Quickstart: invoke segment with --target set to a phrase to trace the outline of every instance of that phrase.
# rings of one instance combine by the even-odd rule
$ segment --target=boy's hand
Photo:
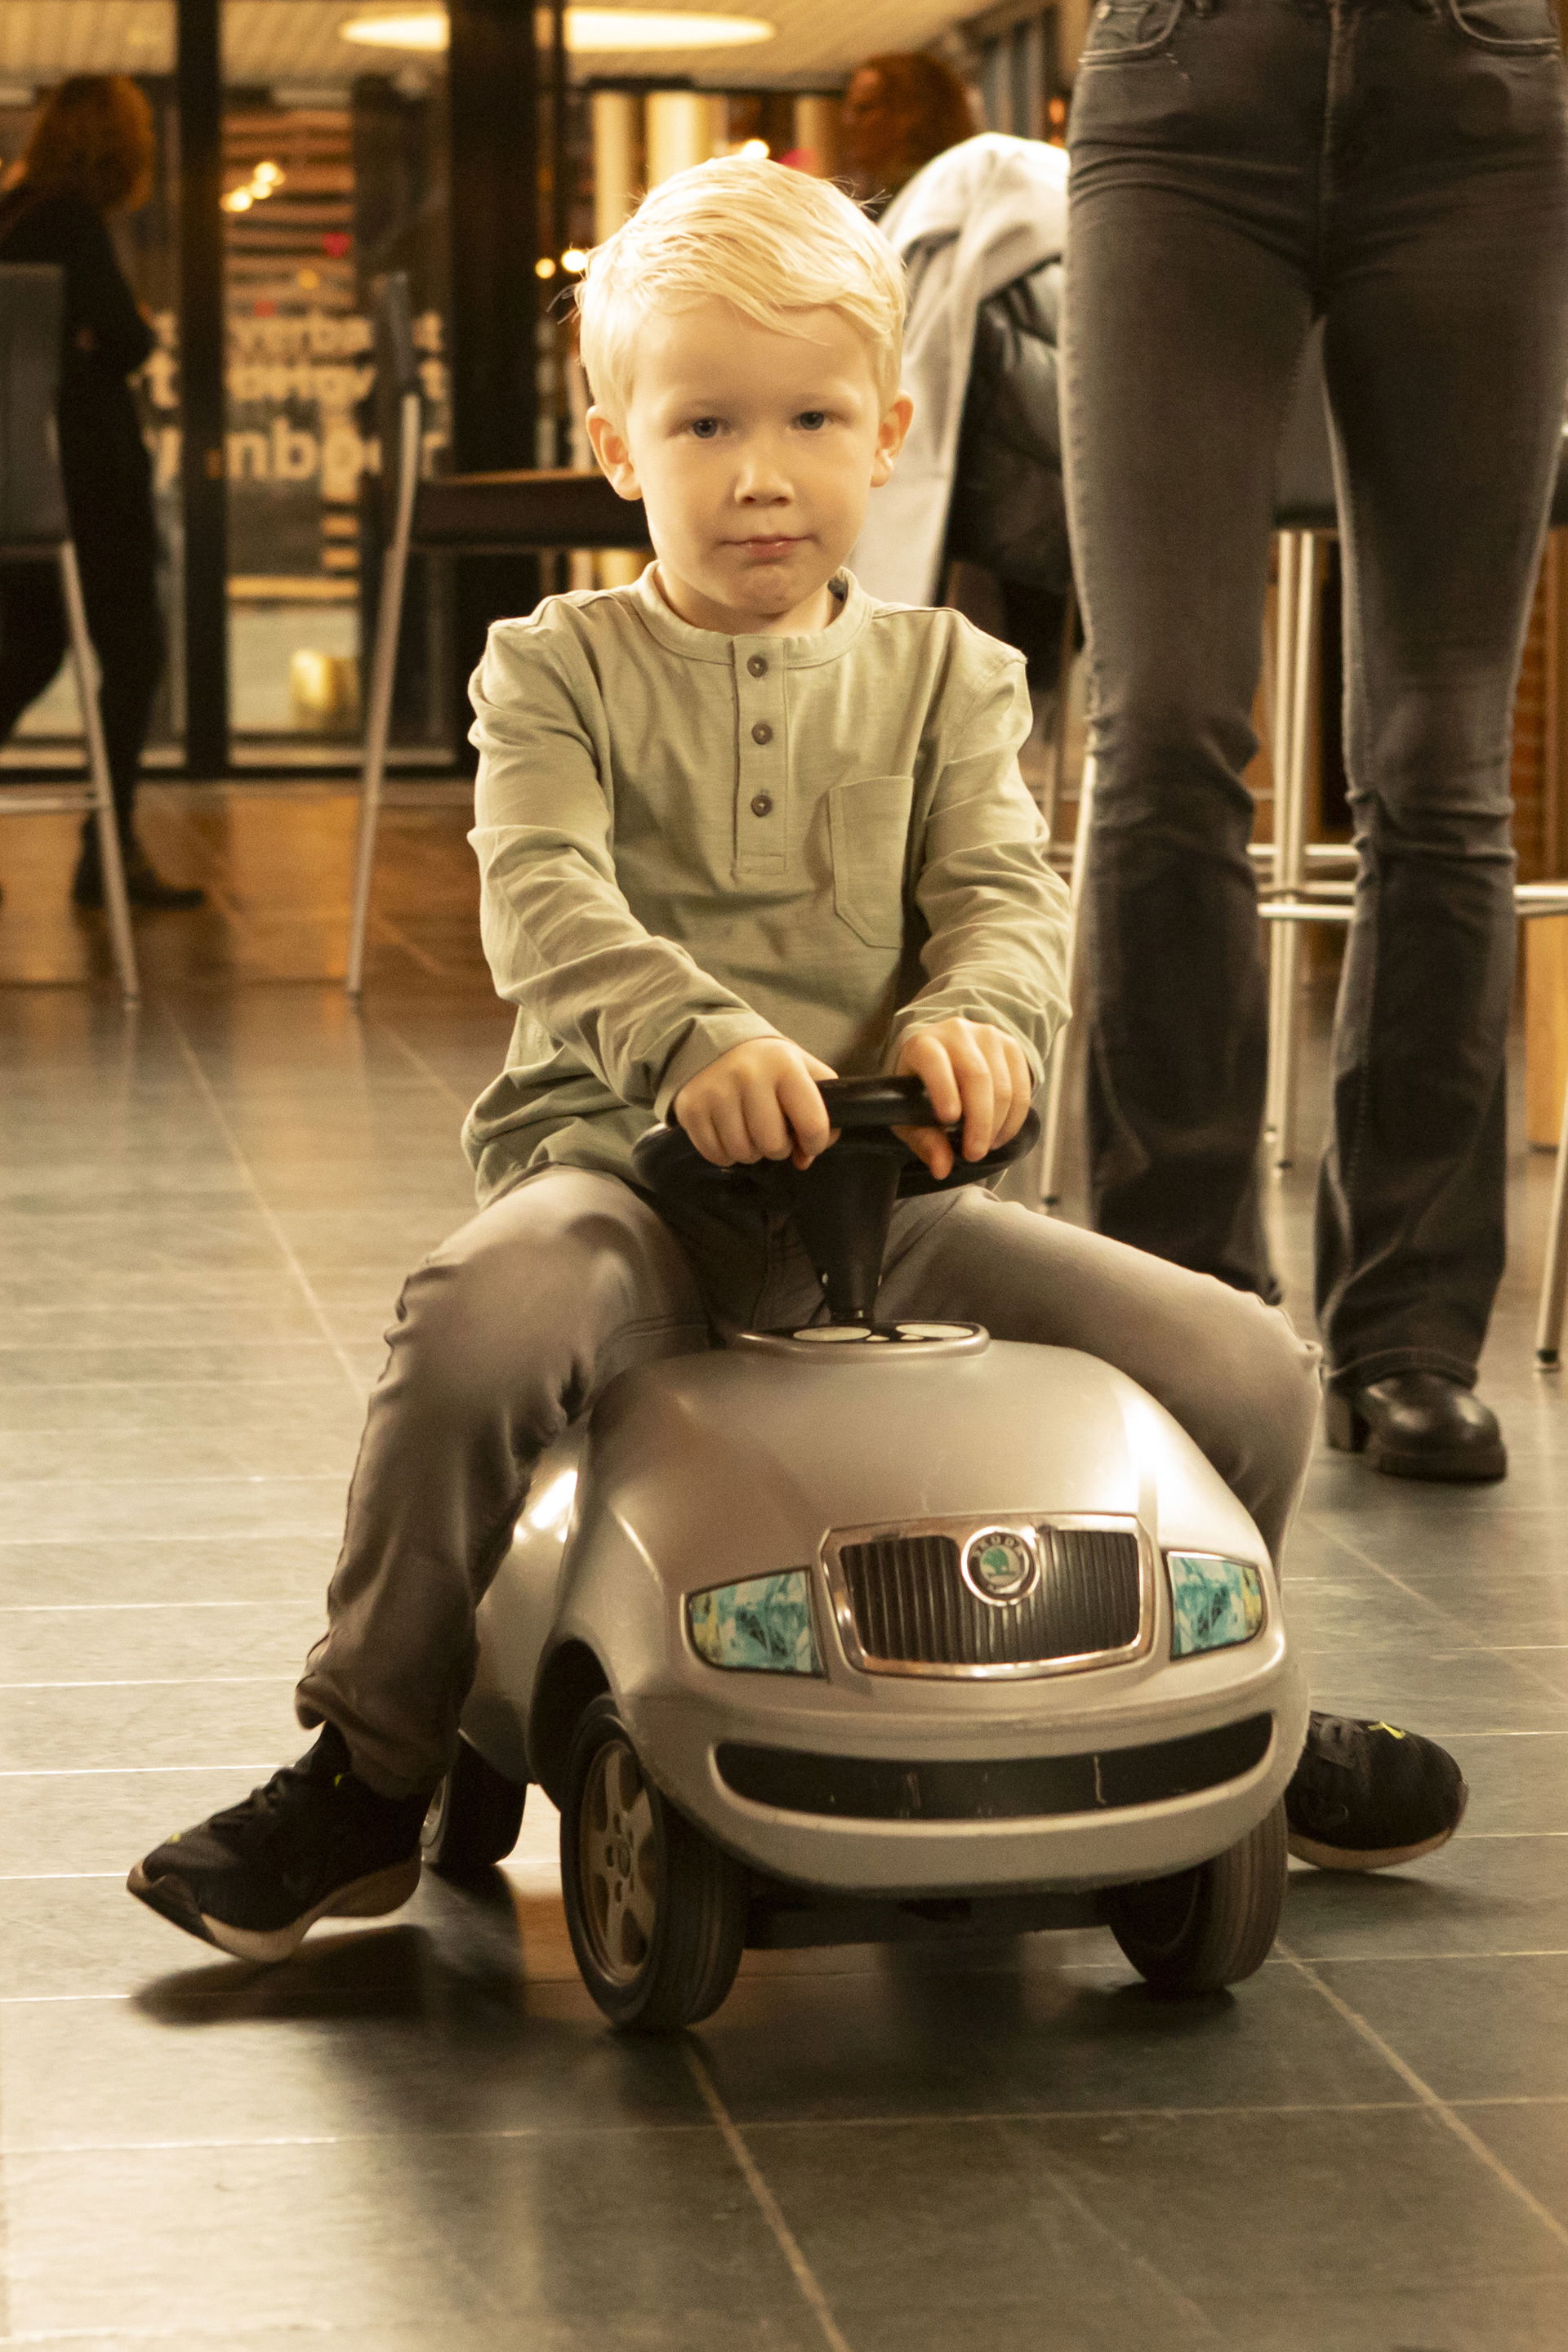
[[[1017,1134],[1030,1108],[1033,1087],[1026,1058],[1016,1041],[997,1027],[955,1017],[909,1033],[900,1048],[894,1075],[914,1075],[922,1080],[938,1118],[949,1126],[963,1121],[962,1149],[964,1159],[974,1161]],[[936,1129],[924,1128],[896,1130],[939,1181],[950,1174],[955,1162],[952,1141]]]
[[[835,1138],[817,1083],[837,1075],[827,1066],[782,1036],[749,1040],[721,1055],[681,1087],[671,1107],[677,1121],[705,1159],[721,1167],[790,1159],[797,1169],[805,1169]]]

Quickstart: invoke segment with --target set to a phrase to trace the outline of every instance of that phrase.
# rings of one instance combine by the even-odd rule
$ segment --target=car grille
[[[983,1601],[963,1580],[959,1539],[944,1531],[895,1532],[836,1546],[837,1570],[858,1660],[872,1670],[1005,1674],[1129,1653],[1138,1645],[1142,1623],[1143,1596],[1140,1542],[1134,1528],[1044,1525],[1037,1529],[1041,1571],[1032,1590],[1016,1601]]]

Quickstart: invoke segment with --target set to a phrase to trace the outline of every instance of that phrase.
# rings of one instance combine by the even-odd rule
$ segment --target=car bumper
[[[683,1689],[623,1696],[633,1735],[668,1797],[732,1854],[769,1874],[826,1890],[897,1895],[1086,1887],[1165,1874],[1210,1858],[1247,1834],[1282,1796],[1305,1736],[1308,1706],[1303,1680],[1280,1646],[1268,1664],[1175,1709],[1166,1703],[1089,1711],[1032,1727],[1025,1720],[937,1724],[928,1707],[879,1708],[875,1727],[828,1706],[759,1706],[754,1675],[745,1695]]]

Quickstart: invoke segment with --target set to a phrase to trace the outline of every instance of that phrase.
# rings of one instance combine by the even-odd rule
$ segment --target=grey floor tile
[[[56,1685],[121,1682],[137,1676],[195,1680],[247,1675],[287,1678],[300,1673],[305,1650],[322,1632],[322,1606],[216,1599],[201,1602],[144,1607],[0,1609],[0,1691],[22,1685]]]
[[[1336,2105],[1390,2096],[1388,2070],[1289,1968],[1268,1968],[1233,1995],[1186,2004],[1160,2003],[1121,1969],[1109,1935],[1100,1940],[1104,1974],[1058,1973],[1049,1967],[1049,1938],[1030,1939],[1016,1963],[980,1976],[931,1971],[891,1952],[868,1974],[743,1980],[702,2033],[717,2084],[738,2120],[878,2118],[1155,2108]]]
[[[1524,2095],[1517,2101],[1465,2105],[1458,2109],[1463,2120],[1511,2174],[1556,2217],[1568,2231],[1568,2101],[1555,2102]]]
[[[307,1602],[323,1594],[342,1538],[341,1515],[338,1523],[310,1535],[280,1536],[268,1531],[217,1535],[168,1528],[110,1540],[0,1539],[0,1609],[47,1604],[90,1607],[119,1601],[163,1605],[200,1599]]]
[[[56,1542],[152,1538],[195,1533],[213,1541],[251,1534],[306,1538],[341,1531],[345,1474],[338,1469],[295,1475],[217,1475],[196,1479],[130,1478],[117,1483],[68,1478],[0,1485],[0,1526],[37,1539]]]
[[[1082,2203],[1104,2226],[1127,2235],[1169,2284],[1205,2309],[1244,2292],[1252,2303],[1320,2295],[1342,2302],[1364,2294],[1419,2295],[1489,2279],[1531,2281],[1554,2275],[1568,2296],[1568,2244],[1431,2112],[1405,2110],[1310,2115],[1152,2117],[1098,2126],[1089,2120],[1015,2125],[1022,2162],[1042,2156],[1068,2175]]]
[[[748,2144],[854,2352],[899,2352],[907,2346],[953,2347],[953,2352],[1031,2352],[1047,2343],[1102,2350],[1144,2343],[1188,2349],[1213,2345],[1213,2332],[1201,2312],[1140,2250],[1137,2227],[1105,2223],[1080,2195],[1074,2165],[1049,2137],[988,2122],[912,2121],[905,2125],[766,2126],[748,2131]]]
[[[232,2314],[252,2327],[424,2326],[442,2342],[448,2321],[624,2328],[658,2313],[669,2346],[712,2336],[721,2321],[738,2331],[773,2321],[774,2347],[802,2345],[798,2290],[716,2131],[640,2129],[551,2135],[538,2139],[184,2148],[12,2159],[8,2165],[13,2328],[208,2328],[220,2337]]]
[[[1442,2098],[1451,2100],[1544,2095],[1568,2097],[1568,1949],[1499,1957],[1317,1963],[1317,1973]]]
[[[21,1495],[36,1487],[45,1507],[50,1507],[49,1487],[90,1483],[93,1486],[237,1480],[348,1477],[363,1420],[363,1400],[342,1372],[313,1421],[308,1412],[245,1414],[243,1392],[232,1401],[209,1391],[197,1406],[185,1397],[171,1404],[164,1426],[84,1434],[58,1425],[0,1434],[0,1490]],[[25,1501],[16,1507],[18,1532],[29,1532]]]
[[[174,1829],[184,1828],[239,1800],[254,1778],[231,1765],[141,1770],[15,1774],[0,1782],[0,1880],[37,1879],[105,1873],[117,1886],[135,1859]],[[295,1735],[301,1749],[308,1735]]]
[[[392,1927],[344,1933],[323,1929],[287,1970],[242,1969],[208,1952],[205,1960],[193,1939],[176,1947],[166,1926],[157,1956],[176,1965],[130,1999],[0,2002],[0,2059],[5,2070],[4,2148],[8,2156],[62,2149],[355,2138],[426,2141],[433,2137],[534,2134],[653,2123],[706,2127],[706,2116],[677,2040],[613,2035],[587,2003],[551,1999],[531,2010],[518,1938],[491,1919],[461,1938],[405,1918]],[[152,1914],[120,1895],[127,1927]]]
[[[1484,2285],[1447,2283],[1440,2291],[1389,2294],[1365,2289],[1348,2298],[1323,2291],[1300,2298],[1255,2299],[1244,2292],[1207,2304],[1226,2352],[1559,2352],[1563,2339],[1564,2284],[1559,2272],[1534,2277],[1488,2278]]]
[[[301,1736],[290,1712],[291,1675],[258,1681],[160,1683],[153,1680],[77,1688],[20,1689],[8,1693],[0,1717],[0,1773],[53,1770],[123,1770],[128,1766],[254,1764],[258,1759],[279,1761],[297,1752]]]
[[[222,1421],[231,1444],[317,1439],[328,1432],[353,1444],[363,1421],[363,1399],[334,1359],[311,1356],[247,1368],[242,1357],[229,1359],[226,1376],[184,1377],[170,1364],[135,1376],[95,1381],[83,1376],[20,1387],[0,1402],[0,1437],[17,1456],[36,1434],[76,1443],[79,1466],[88,1464],[105,1475],[101,1448],[109,1442],[134,1446],[170,1436],[214,1436],[213,1423]],[[32,1475],[25,1458],[12,1475]],[[274,1467],[263,1459],[247,1466]]]
[[[1455,1737],[1448,1744],[1461,1768],[1470,1792],[1465,1828],[1473,1834],[1568,1834],[1568,1731],[1521,1737]]]
[[[1371,1874],[1324,1873],[1309,1867],[1292,1871],[1282,1932],[1292,1952],[1307,1959],[1568,1949],[1568,1837],[1528,1836],[1491,1839],[1462,1834],[1441,1851],[1401,1870]]]

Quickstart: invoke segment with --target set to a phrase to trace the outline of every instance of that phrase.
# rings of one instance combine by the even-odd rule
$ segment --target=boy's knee
[[[1251,1452],[1300,1468],[1312,1451],[1321,1401],[1321,1348],[1298,1335],[1285,1313],[1250,1296],[1238,1298],[1237,1342],[1231,1362],[1230,1391],[1233,1409],[1240,1422],[1253,1431]]]

